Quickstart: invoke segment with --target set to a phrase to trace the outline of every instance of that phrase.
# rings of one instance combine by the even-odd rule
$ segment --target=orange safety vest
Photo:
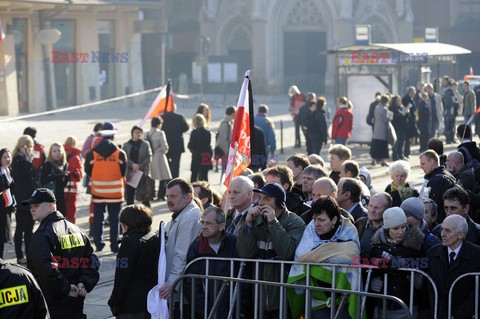
[[[94,197],[93,202],[98,202],[95,197],[103,198],[99,202],[119,202],[124,200],[124,178],[121,173],[120,165],[122,162],[120,159],[120,150],[118,149],[107,158],[104,158],[95,151],[93,151],[93,158],[92,162],[93,166],[91,177],[91,193]]]

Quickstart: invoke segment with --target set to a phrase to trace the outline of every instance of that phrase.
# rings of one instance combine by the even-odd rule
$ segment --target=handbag
[[[394,146],[397,140],[397,135],[394,127],[390,121],[389,120],[387,128],[388,142],[390,145]]]
[[[143,174],[142,178],[140,180],[135,193],[136,200],[139,201],[144,202],[153,200],[155,195],[155,180],[146,174]]]

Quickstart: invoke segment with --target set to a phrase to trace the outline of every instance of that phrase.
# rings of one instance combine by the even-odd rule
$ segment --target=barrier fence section
[[[479,315],[479,280],[480,272],[472,272],[470,273],[466,273],[458,277],[452,284],[449,290],[448,299],[448,317],[446,318],[452,318],[452,296],[453,290],[456,284],[462,279],[466,277],[473,276],[475,277],[475,293],[474,297],[475,301],[475,313],[474,318],[477,319],[479,318],[478,313]]]
[[[421,276],[429,281],[432,286],[435,297],[433,318],[437,319],[438,297],[438,291],[431,277],[421,270],[412,268],[399,268],[395,270],[410,273],[410,301],[408,306],[400,298],[387,294],[388,280],[388,273],[384,273],[383,293],[376,293],[368,292],[372,271],[380,268],[373,266],[343,264],[317,263],[302,263],[290,261],[232,258],[202,257],[194,260],[187,265],[185,274],[176,280],[173,285],[169,303],[170,316],[174,315],[173,308],[174,302],[178,302],[177,314],[182,318],[189,313],[191,318],[197,318],[195,311],[197,299],[195,282],[199,280],[202,288],[203,318],[217,318],[219,307],[225,297],[228,301],[228,313],[227,318],[240,318],[240,312],[242,305],[241,290],[248,289],[253,292],[253,299],[249,297],[248,301],[253,301],[253,318],[263,318],[263,313],[265,298],[263,291],[266,287],[279,287],[279,318],[287,318],[287,290],[292,289],[297,293],[305,295],[304,319],[312,318],[312,301],[318,307],[318,300],[312,300],[312,295],[321,292],[332,295],[323,304],[330,308],[330,318],[340,318],[348,302],[349,297],[355,296],[356,310],[355,318],[365,318],[364,314],[366,298],[383,299],[383,318],[386,318],[387,300],[396,303],[405,313],[405,318],[412,318],[414,313],[414,276]],[[311,267],[319,266],[331,271],[331,287],[325,286],[312,286],[310,280],[304,280],[298,283],[287,283],[288,271],[294,264],[303,267],[307,278],[311,276]],[[352,273],[357,272],[356,282],[352,282],[351,289],[340,289],[336,287],[337,278],[338,274],[346,271]],[[265,271],[261,274],[262,267],[276,263],[280,268],[280,277],[277,282],[264,280]],[[224,269],[229,269],[228,273],[219,275],[210,273],[211,266],[217,266],[222,262]],[[202,274],[189,272],[192,266],[199,266],[206,271]],[[250,267],[250,278],[246,278],[245,273],[247,267]],[[362,271],[367,274],[366,282],[362,281]],[[186,282],[189,289],[183,289]],[[224,308],[222,318],[227,314]],[[213,297],[210,290],[213,284]],[[228,297],[224,296],[228,289]]]

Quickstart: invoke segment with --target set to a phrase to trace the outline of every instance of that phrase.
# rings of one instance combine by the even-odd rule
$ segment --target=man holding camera
[[[245,219],[245,223],[240,226],[236,247],[239,258],[255,258],[269,260],[273,259],[280,260],[293,260],[295,251],[303,234],[305,227],[303,220],[297,215],[287,210],[285,205],[286,197],[285,191],[282,186],[276,183],[269,183],[260,189],[254,189],[253,191],[259,193],[260,198],[259,205],[252,207],[248,212]],[[264,298],[262,302],[263,306],[264,318],[278,318],[279,314],[279,287],[266,286],[261,288],[260,298]],[[265,274],[258,280],[263,280],[271,282],[279,282],[280,264],[267,264],[265,265],[260,265],[260,274]]]

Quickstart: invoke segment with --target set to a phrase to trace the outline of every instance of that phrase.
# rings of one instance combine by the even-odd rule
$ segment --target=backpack
[[[463,151],[466,157],[467,163],[466,165],[474,172],[476,188],[477,192],[478,191],[480,187],[480,162],[476,159],[472,157],[469,151],[466,147],[463,146],[458,149]]]

